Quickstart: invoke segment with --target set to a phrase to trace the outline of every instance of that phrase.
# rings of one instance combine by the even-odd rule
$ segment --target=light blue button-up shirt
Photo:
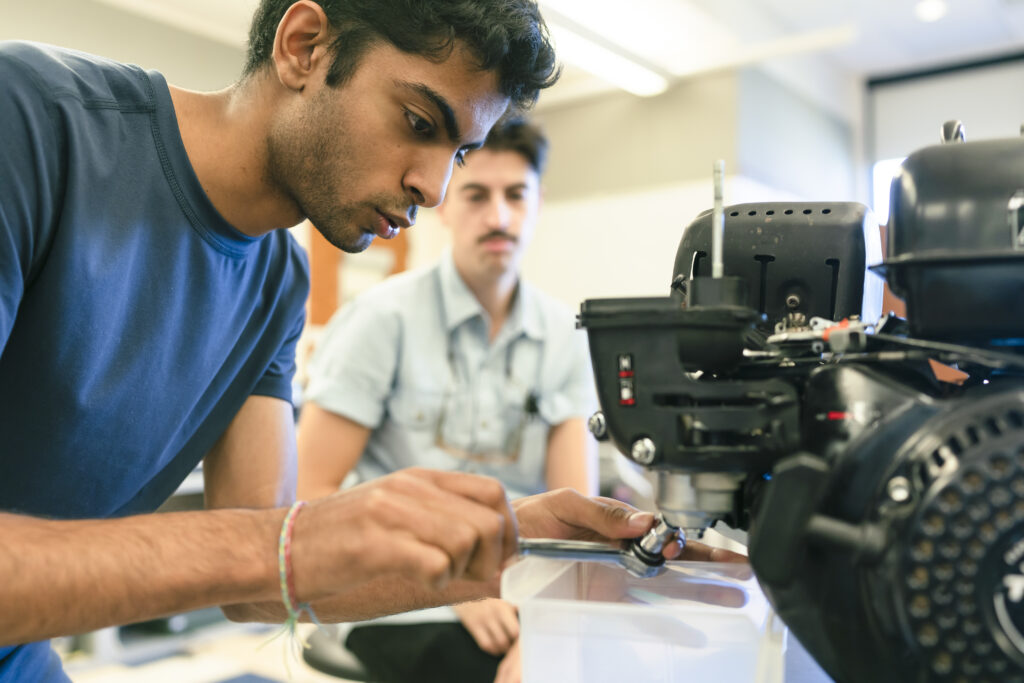
[[[493,342],[489,341],[489,317],[457,273],[449,250],[434,267],[398,275],[363,293],[332,317],[310,363],[306,399],[373,430],[354,476],[361,482],[411,465],[492,475],[503,482],[511,498],[543,492],[547,438],[550,428],[570,418],[588,416],[596,404],[585,333],[576,329],[570,309],[521,280],[510,313]]]

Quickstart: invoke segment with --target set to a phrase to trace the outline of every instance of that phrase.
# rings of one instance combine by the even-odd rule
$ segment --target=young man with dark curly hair
[[[501,564],[515,550],[517,535],[627,537],[646,531],[652,516],[565,492],[522,499],[512,508],[496,480],[464,473],[406,470],[302,506],[295,505],[295,448],[290,386],[308,286],[307,261],[285,229],[308,217],[335,246],[354,252],[412,225],[418,207],[440,203],[453,165],[476,146],[510,106],[529,105],[555,77],[554,55],[532,0],[264,1],[256,12],[245,73],[238,83],[220,92],[200,93],[169,86],[159,73],[53,47],[12,41],[0,48],[0,370],[0,680],[66,681],[60,663],[43,639],[219,604],[232,619],[282,621],[308,602],[324,621],[348,620],[493,594]],[[202,461],[207,510],[150,515]]]

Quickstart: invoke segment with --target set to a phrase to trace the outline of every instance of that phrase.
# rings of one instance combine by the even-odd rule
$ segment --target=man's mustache
[[[478,238],[478,243],[482,243],[492,239],[503,239],[515,243],[519,242],[517,236],[511,234],[501,230],[493,230]]]

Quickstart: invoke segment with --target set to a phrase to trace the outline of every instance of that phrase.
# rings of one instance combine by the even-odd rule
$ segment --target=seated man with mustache
[[[455,170],[439,216],[452,235],[452,248],[433,267],[395,277],[368,291],[333,316],[311,364],[307,400],[299,426],[299,496],[311,498],[332,494],[347,480],[365,481],[411,465],[484,474],[500,479],[512,498],[568,486],[590,496],[596,492],[596,445],[585,431],[584,419],[594,408],[592,375],[583,333],[574,329],[573,312],[520,278],[521,259],[535,228],[541,201],[540,181],[548,145],[540,129],[521,119],[496,125],[481,148],[467,155],[464,166]],[[518,680],[518,624],[514,607],[496,598],[383,619],[353,628],[346,643],[362,659],[374,681],[493,681],[500,667],[503,680]],[[374,354],[374,363],[365,363],[366,352]]]

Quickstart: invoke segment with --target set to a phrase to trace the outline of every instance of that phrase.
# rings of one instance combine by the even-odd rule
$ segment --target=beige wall
[[[726,159],[727,170],[733,167],[736,158],[737,94],[737,72],[720,72],[683,81],[656,98],[642,98],[620,92],[551,109],[541,108],[536,115],[552,141],[551,161],[544,183],[549,200],[558,201],[633,192],[709,177],[714,159]]]
[[[1018,136],[1024,121],[1024,58],[1008,62],[877,85],[871,89],[868,96],[869,112],[872,125],[870,139],[872,161],[903,157],[920,148],[939,143],[941,126],[946,120],[958,119],[964,122],[967,140],[1011,138]]]
[[[189,33],[94,0],[0,0],[0,40],[17,39],[50,43],[107,57],[162,72],[172,84],[195,90],[214,90],[222,88],[237,80],[245,57],[241,47],[234,47]]]

